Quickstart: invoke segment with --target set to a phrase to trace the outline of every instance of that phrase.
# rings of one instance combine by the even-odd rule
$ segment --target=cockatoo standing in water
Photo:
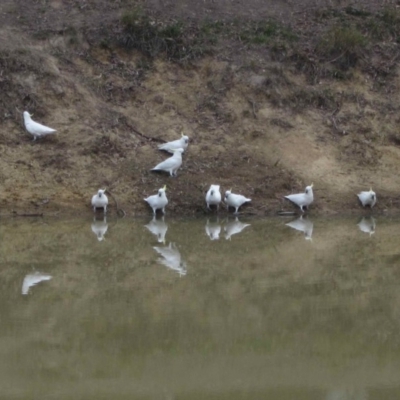
[[[220,185],[211,185],[205,197],[207,205],[207,208],[211,210],[210,205],[216,205],[217,207],[217,211],[218,211],[221,200]]]
[[[247,202],[251,202],[251,199],[247,198],[244,196],[239,194],[235,194],[231,192],[233,190],[231,189],[227,191],[226,190],[225,195],[224,202],[226,203],[227,207],[228,210],[230,206],[235,208],[235,214],[237,214],[240,206]]]
[[[157,210],[160,209],[162,210],[163,214],[165,214],[165,207],[167,206],[168,202],[165,191],[166,191],[166,186],[163,186],[165,187],[159,189],[157,194],[155,195],[149,196],[148,198],[144,199],[150,206],[153,210],[153,214],[155,215]]]
[[[92,198],[91,202],[93,209],[94,213],[95,212],[97,208],[103,208],[104,214],[107,212],[108,198],[105,194],[106,189],[99,189],[97,194],[95,194]]]
[[[301,212],[305,212],[303,208],[306,207],[308,210],[308,206],[312,203],[314,199],[313,190],[313,184],[310,184],[312,185],[306,187],[304,193],[294,194],[286,196],[284,197],[289,200],[295,204],[300,207]]]

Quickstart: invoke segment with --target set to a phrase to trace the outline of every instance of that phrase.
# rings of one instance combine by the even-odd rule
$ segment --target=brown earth
[[[2,0],[0,7],[0,165],[2,214],[18,213],[71,214],[90,213],[90,197],[101,187],[106,187],[129,216],[151,212],[142,199],[166,184],[168,188],[168,215],[204,213],[205,209],[204,195],[210,184],[220,184],[223,191],[230,188],[254,199],[242,212],[256,215],[273,214],[282,209],[293,210],[292,206],[282,202],[282,195],[300,191],[313,181],[315,198],[312,213],[335,213],[360,210],[355,193],[372,187],[378,194],[377,212],[396,212],[400,205],[398,194],[400,179],[397,169],[400,164],[399,107],[399,33],[388,28],[373,38],[368,29],[362,32],[367,42],[362,49],[339,48],[338,53],[324,53],[318,41],[334,26],[361,26],[364,20],[388,21],[382,15],[400,19],[395,2],[310,1],[306,2],[248,0],[226,1],[123,1],[44,0],[28,5],[22,0]],[[188,37],[194,37],[197,27],[206,20],[223,22],[223,29],[210,38],[201,56],[192,57],[191,49],[179,48],[189,59],[174,60],[162,51],[153,56],[124,45],[124,27],[121,21],[126,13],[139,6],[154,24],[186,23]],[[190,137],[190,144],[177,178],[150,172],[151,168],[168,156],[157,150],[157,144],[178,138],[182,131]],[[252,28],[271,18],[295,32],[298,39],[293,43],[283,34],[269,42],[257,43],[259,36],[247,40],[237,26]],[[34,142],[23,126],[22,110],[34,113],[34,119],[58,130],[57,134]],[[110,210],[117,210],[112,200]]]

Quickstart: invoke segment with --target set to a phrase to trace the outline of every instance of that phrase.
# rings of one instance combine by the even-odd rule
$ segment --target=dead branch
[[[121,208],[119,207],[118,202],[114,195],[108,190],[105,191],[111,196],[111,197],[114,201],[115,202],[117,211],[117,215],[122,215],[122,217],[124,217],[126,216],[126,212]]]

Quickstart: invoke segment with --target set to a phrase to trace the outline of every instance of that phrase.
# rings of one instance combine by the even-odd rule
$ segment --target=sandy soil
[[[230,188],[252,198],[253,202],[242,209],[244,213],[262,215],[295,208],[281,200],[284,195],[301,191],[309,184],[314,183],[315,201],[311,208],[311,213],[361,212],[356,193],[371,186],[378,193],[378,203],[373,212],[396,212],[400,205],[398,196],[400,152],[398,135],[399,109],[398,44],[385,42],[391,51],[370,53],[372,65],[391,65],[383,83],[367,70],[354,67],[350,81],[322,77],[316,82],[309,82],[306,73],[291,63],[272,57],[268,49],[229,42],[221,44],[220,51],[183,65],[158,56],[148,65],[140,52],[103,44],[105,32],[120,32],[118,22],[127,5],[123,2],[85,1],[45,1],[24,9],[23,1],[5,1],[1,5],[0,56],[0,125],[0,203],[3,214],[78,214],[91,212],[90,197],[101,187],[106,187],[129,216],[151,212],[142,199],[166,184],[170,203],[167,208],[169,215],[206,213],[204,195],[210,184],[220,184],[223,191]],[[292,2],[278,1],[267,4],[263,1],[178,2],[152,0],[141,4],[148,12],[168,18],[199,19],[209,16],[216,18],[264,18],[272,15],[297,26],[311,24],[304,30],[319,32],[322,26],[300,16],[315,12],[317,2],[311,1],[295,7]],[[190,144],[177,178],[149,170],[168,155],[157,150],[157,144],[178,138],[182,131],[190,137]],[[22,110],[30,110],[36,120],[57,130],[57,134],[34,142],[23,126]],[[303,99],[318,98],[322,93],[333,93],[337,102],[330,106]],[[318,2],[319,6],[345,7],[351,2]],[[375,10],[379,4],[372,1],[368,3],[369,10]],[[115,213],[117,206],[112,198],[110,212]]]

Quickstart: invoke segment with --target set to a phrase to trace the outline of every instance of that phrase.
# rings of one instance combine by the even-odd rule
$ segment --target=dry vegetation
[[[26,8],[23,1],[5,0],[0,7],[0,98],[1,206],[7,211],[80,213],[89,211],[89,198],[98,188],[106,185],[129,215],[148,212],[142,199],[166,183],[169,188],[170,214],[204,212],[204,191],[213,183],[245,193],[254,200],[244,211],[256,214],[274,213],[283,207],[281,196],[314,182],[316,200],[312,212],[335,212],[358,209],[355,193],[372,186],[378,194],[378,211],[398,210],[400,179],[397,170],[400,160],[398,63],[400,35],[400,11],[395,2],[314,2],[302,2],[301,7],[285,2],[236,2],[235,9],[227,2],[202,2],[115,1],[42,0]],[[192,140],[177,179],[149,172],[151,167],[167,156],[156,150],[157,143],[174,139],[182,131],[189,135]],[[59,130],[56,135],[34,143],[24,130],[21,113],[25,109],[34,114],[36,119]]]

